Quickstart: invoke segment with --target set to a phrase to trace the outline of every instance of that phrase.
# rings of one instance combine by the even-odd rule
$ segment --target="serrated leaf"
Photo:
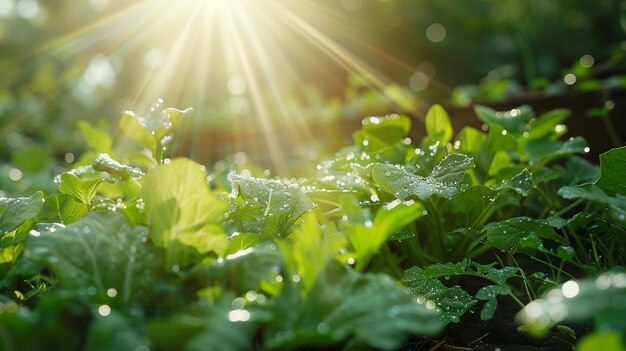
[[[465,291],[459,287],[448,287],[442,284],[441,281],[431,275],[426,273],[424,269],[417,267],[413,267],[405,272],[402,280],[417,297],[419,301],[423,303],[430,301],[434,302],[441,310],[441,318],[447,322],[458,322],[461,316],[477,303],[475,299]],[[455,272],[454,268],[450,266],[451,273],[444,275],[450,277]]]
[[[400,199],[405,200],[413,196],[423,200],[435,194],[445,198],[451,198],[458,193],[465,173],[471,162],[471,158],[464,155],[456,154],[450,154],[443,159],[432,171],[428,177],[422,177],[411,173],[399,166],[384,164],[376,164],[372,171],[372,177],[381,189],[390,193]]]
[[[199,164],[184,158],[173,159],[169,164],[163,164],[152,170],[143,178],[144,184],[142,191],[146,212],[151,222],[150,237],[156,246],[167,248],[168,262],[169,266],[184,264],[188,259],[186,251],[175,243],[195,249],[201,254],[212,251],[220,255],[225,252],[228,244],[226,234],[221,226],[224,220],[224,214],[227,206],[225,202],[217,198],[209,189],[206,180],[206,174]]]
[[[427,135],[444,144],[451,140],[453,132],[452,126],[450,120],[446,111],[439,105],[435,103],[428,111],[425,118],[425,126]]]

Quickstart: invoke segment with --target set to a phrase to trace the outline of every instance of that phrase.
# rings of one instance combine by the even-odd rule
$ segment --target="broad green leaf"
[[[512,178],[510,181],[506,182],[498,187],[498,190],[506,189],[507,188],[511,189],[524,196],[528,196],[533,187],[533,179],[531,174],[526,168],[524,170]]]
[[[564,142],[560,141],[554,141],[547,139],[537,139],[528,141],[525,145],[525,151],[529,154],[530,160],[536,164],[541,164],[549,161],[553,159],[578,153],[584,153],[588,152],[588,146],[585,140],[580,137],[576,137]]]
[[[600,187],[592,184],[583,184],[585,185],[571,186],[566,186],[559,189],[558,195],[567,199],[582,199],[599,204],[609,210],[610,217],[615,221],[623,226],[626,226],[626,196],[619,194],[619,193],[612,196],[607,195]]]
[[[486,106],[476,106],[474,110],[479,119],[488,124],[501,126],[504,130],[511,131],[520,132],[524,129],[527,122],[535,116],[531,108],[527,106],[523,106],[518,108],[503,112],[498,112]]]
[[[43,222],[60,223],[66,225],[77,221],[88,213],[89,209],[86,205],[76,200],[76,197],[64,194],[58,194],[46,198],[42,209],[38,216],[38,221]]]
[[[464,190],[445,204],[444,211],[452,214],[456,214],[457,221],[456,225],[462,226],[474,229],[476,225],[490,217],[493,212],[499,209],[499,202],[495,202],[498,197],[498,192],[486,186],[473,186]]]
[[[100,129],[93,126],[85,121],[78,121],[77,124],[82,133],[85,140],[89,148],[94,151],[104,153],[110,153],[112,150],[112,138],[105,132]]]
[[[557,137],[566,131],[565,127],[560,124],[570,115],[570,111],[565,109],[556,109],[540,115],[537,119],[533,120],[529,123],[528,138],[530,140],[537,139],[553,135]]]
[[[110,288],[115,290],[120,301],[129,302],[141,290],[150,288],[154,278],[152,274],[159,263],[156,257],[145,243],[147,236],[147,229],[142,226],[130,226],[122,215],[113,213],[91,213],[79,221],[54,231],[42,233],[38,236],[29,238],[24,254],[24,258],[45,264],[58,280],[59,287],[71,292],[88,291],[90,296],[105,298]]]
[[[449,199],[459,192],[464,175],[471,162],[471,158],[460,154],[450,154],[443,159],[432,171],[428,177],[423,177],[407,172],[403,167],[385,164],[376,164],[372,171],[372,177],[379,187],[385,191],[391,193],[399,199],[405,200],[413,196],[415,196],[423,201],[432,195],[437,195]]]
[[[122,115],[119,124],[120,128],[125,135],[152,152],[154,156],[156,153],[156,141],[154,137],[148,129],[140,123],[137,117],[131,112],[127,112]]]
[[[457,140],[459,143],[458,149],[461,151],[479,151],[487,141],[487,135],[479,130],[472,127],[463,127],[457,136]]]
[[[586,183],[591,183],[595,182],[599,179],[600,175],[600,169],[597,165],[593,164],[582,158],[574,156],[568,159],[566,166],[567,175],[571,178],[570,185],[576,185]]]
[[[626,146],[613,149],[605,153],[600,156],[600,169],[601,175],[596,184],[596,185],[609,194],[617,194],[626,195]]]
[[[231,197],[231,212],[228,217],[234,221],[241,232],[256,233],[270,237],[277,236],[282,237],[289,234],[293,226],[300,217],[316,206],[307,195],[295,184],[283,181],[243,176],[234,173],[230,175],[233,184],[233,193]]]
[[[37,192],[30,197],[8,198],[0,198],[0,236],[15,229],[27,220],[35,217],[42,207],[44,203],[43,195],[41,192]]]
[[[262,282],[266,282],[273,281],[276,275],[280,270],[283,264],[284,259],[280,251],[273,245],[263,244],[248,248],[227,256],[223,259],[209,264],[203,264],[193,268],[186,278],[195,280],[200,284],[206,285],[207,282],[218,283],[240,294],[244,294],[249,291],[254,291],[259,289]]]
[[[543,250],[540,239],[542,238],[549,239],[561,242],[562,240],[549,225],[532,219],[527,217],[516,217],[487,225],[484,230],[486,237],[487,243],[499,249],[507,252],[511,254],[515,253],[525,247],[529,247],[538,250]]]
[[[215,197],[208,187],[206,180],[206,174],[199,164],[184,158],[177,158],[150,171],[143,179],[144,183],[142,191],[146,212],[151,223],[150,236],[155,245],[166,248],[169,266],[184,264],[188,258],[181,245],[197,250],[200,255],[212,251],[220,255],[225,252],[228,244],[227,238],[221,225],[225,219],[224,214],[226,207],[225,202]]]
[[[517,316],[517,321],[528,326],[530,332],[536,335],[543,335],[555,324],[563,322],[577,322],[594,319],[595,325],[606,331],[611,330],[626,333],[626,322],[623,317],[626,312],[626,305],[622,302],[626,300],[626,273],[618,271],[604,273],[595,278],[591,277],[576,281],[571,280],[543,294],[540,299],[535,300],[528,304]]]
[[[357,255],[358,265],[365,264],[371,255],[378,251],[388,238],[392,234],[396,232],[423,215],[424,207],[419,203],[411,201],[409,204],[399,203],[392,207],[384,207],[379,208],[373,221],[366,220],[364,223],[352,223],[348,225],[348,230],[347,235]]]
[[[450,120],[446,111],[439,105],[435,103],[428,111],[425,118],[425,124],[427,135],[444,144],[451,140],[453,132],[452,126]]]
[[[105,181],[104,179],[86,180],[81,180],[77,175],[67,172],[62,174],[60,178],[59,189],[60,192],[67,195],[73,196],[85,205],[90,206],[92,200],[97,193],[99,184]]]
[[[341,343],[351,345],[369,347],[386,350],[397,350],[410,335],[432,335],[438,333],[443,327],[436,311],[416,302],[415,297],[387,276],[374,274],[361,274],[346,270],[339,276],[328,274],[332,281],[320,280],[304,298],[294,284],[286,286],[276,300],[274,322],[265,330],[266,346],[271,349],[294,349],[305,346],[316,345],[321,346]]]
[[[310,213],[305,216],[301,227],[297,228],[291,236],[293,242],[291,246],[288,246],[285,255],[292,255],[297,267],[297,271],[306,289],[311,288],[317,280],[319,275],[326,270],[327,263],[336,256],[338,252],[346,246],[347,242],[344,236],[337,233],[323,233],[316,219],[314,214]]]
[[[508,167],[512,164],[512,160],[508,152],[504,151],[497,151],[494,155],[491,163],[488,170],[488,175],[493,176],[498,174],[501,169]]]
[[[376,151],[388,147],[401,141],[406,137],[410,129],[411,123],[409,117],[394,114],[383,117],[368,117],[362,121],[362,129],[353,134],[354,144],[360,146],[367,151]]]

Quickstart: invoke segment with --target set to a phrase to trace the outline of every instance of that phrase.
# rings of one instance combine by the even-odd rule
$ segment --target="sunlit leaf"
[[[444,144],[451,140],[453,132],[452,126],[450,120],[446,111],[439,105],[435,103],[428,111],[425,118],[425,125],[427,134],[432,137]]]
[[[228,244],[226,235],[221,225],[225,218],[226,203],[215,196],[209,189],[206,180],[206,173],[199,164],[185,158],[177,158],[150,171],[143,179],[144,183],[142,191],[146,212],[151,223],[150,232],[150,237],[156,245],[167,249],[169,265],[181,264],[188,259],[176,243],[193,248],[201,254],[213,251],[220,255],[225,252]]]
[[[62,174],[60,178],[59,189],[61,193],[73,196],[85,205],[90,206],[92,200],[97,193],[99,184],[105,181],[103,178],[91,180],[81,180],[77,175],[67,172]]]
[[[458,154],[450,154],[439,163],[432,171],[428,177],[423,177],[413,174],[398,166],[383,164],[379,164],[375,165],[372,171],[372,177],[383,190],[391,193],[398,198],[404,200],[414,196],[422,200],[426,199],[432,195],[437,195],[446,198],[450,198],[459,192],[461,183],[466,170],[469,166],[471,162],[471,158]]]

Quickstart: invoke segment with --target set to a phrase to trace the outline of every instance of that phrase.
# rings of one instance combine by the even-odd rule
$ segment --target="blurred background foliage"
[[[303,0],[147,0],[143,1],[113,0],[0,0],[0,190],[8,195],[57,187],[50,180],[80,156],[85,141],[75,123],[83,119],[106,132],[117,133],[117,117],[126,109],[145,115],[156,100],[163,97],[165,105],[196,110],[185,122],[174,150],[210,164],[237,152],[282,174],[345,144],[364,116],[399,112],[421,120],[426,107],[437,101],[460,107],[478,103],[496,103],[512,99],[520,104],[531,98],[623,89],[626,74],[624,31],[626,24],[626,3],[616,0],[463,0]],[[608,99],[591,113],[604,116],[619,102]]]

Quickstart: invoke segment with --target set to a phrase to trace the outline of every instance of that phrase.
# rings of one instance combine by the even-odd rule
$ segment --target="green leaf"
[[[488,175],[493,176],[498,174],[501,169],[508,167],[512,164],[512,160],[508,152],[504,151],[497,151],[494,156],[488,170]]]
[[[108,289],[115,289],[120,300],[128,303],[138,291],[151,288],[154,279],[153,273],[159,262],[146,244],[147,228],[140,226],[130,226],[123,216],[115,213],[91,213],[79,221],[59,229],[29,238],[24,255],[26,259],[45,264],[54,274],[60,287],[75,295],[80,291],[88,291],[90,296],[106,298]]]
[[[184,158],[177,158],[167,164],[163,164],[152,170],[143,178],[144,184],[142,191],[146,212],[151,223],[150,232],[150,237],[155,245],[167,249],[167,264],[171,266],[185,264],[189,258],[183,247],[189,247],[202,254],[212,251],[220,255],[225,252],[228,244],[227,238],[221,225],[225,219],[224,215],[227,205],[210,191],[206,179],[206,173],[199,164]]]
[[[409,117],[394,114],[383,117],[368,117],[362,121],[363,126],[361,130],[353,133],[353,138],[355,145],[361,146],[368,151],[373,151],[383,149],[401,141],[406,137],[410,129],[411,123]]]
[[[292,229],[293,224],[303,215],[313,209],[315,205],[312,201],[300,188],[297,184],[276,180],[271,180],[244,176],[233,173],[230,177],[233,184],[233,193],[231,197],[231,212],[228,217],[234,221],[241,232],[256,233],[270,237],[277,236],[282,237],[288,235]]]
[[[154,137],[148,129],[140,123],[137,117],[131,112],[127,112],[122,115],[119,123],[119,127],[125,135],[152,152],[154,156],[156,153],[156,141]]]
[[[472,127],[463,127],[457,136],[457,140],[459,143],[459,151],[479,151],[487,141],[487,135],[484,133]]]
[[[81,180],[77,175],[67,172],[62,174],[60,178],[59,189],[60,192],[67,195],[73,196],[85,205],[90,206],[92,200],[97,193],[98,187],[105,179],[85,180]]]
[[[559,195],[567,199],[582,199],[602,205],[609,210],[609,215],[615,222],[623,226],[626,226],[626,196],[619,194],[612,196],[607,195],[600,187],[592,184],[586,184],[582,185],[561,187],[558,192]]]
[[[432,301],[441,308],[443,317],[452,322],[458,322],[460,317],[470,308],[476,304],[477,300],[458,287],[446,287],[440,282],[440,278],[448,279],[452,276],[475,276],[484,278],[495,284],[486,286],[479,290],[476,299],[487,300],[480,317],[490,319],[498,304],[493,302],[498,294],[509,294],[511,291],[506,281],[518,272],[518,268],[506,267],[499,269],[493,268],[492,265],[482,265],[465,259],[457,263],[434,264],[424,267],[413,267],[406,271],[402,279],[416,295]]]
[[[42,209],[38,216],[38,221],[43,222],[60,223],[66,225],[77,221],[88,213],[89,209],[85,204],[77,201],[76,197],[64,194],[58,194],[46,198]]]
[[[376,164],[372,171],[372,176],[374,180],[380,188],[392,194],[398,198],[404,200],[414,196],[424,200],[434,194],[449,199],[459,192],[464,175],[471,162],[471,158],[460,154],[450,154],[443,159],[432,171],[428,177],[422,177],[411,173],[399,166],[384,164]]]
[[[449,119],[448,115],[441,105],[435,104],[428,111],[425,118],[425,124],[427,135],[444,144],[451,140],[453,132],[452,126]]]
[[[4,234],[15,229],[27,220],[35,217],[44,204],[43,193],[37,192],[30,197],[8,198],[0,198],[0,235]]]
[[[487,225],[484,230],[488,244],[512,254],[517,252],[526,246],[536,250],[543,250],[540,239],[543,238],[561,242],[562,240],[549,225],[532,219],[527,217],[517,217]]]
[[[239,294],[244,294],[249,291],[259,290],[262,282],[267,282],[274,281],[276,273],[280,271],[283,264],[284,259],[281,253],[274,245],[261,244],[256,246],[248,248],[227,256],[223,259],[209,264],[202,264],[193,268],[186,278],[195,280],[200,284],[205,285],[209,282],[216,283],[221,283]]]
[[[429,276],[424,269],[417,267],[413,267],[405,272],[402,280],[411,290],[417,297],[418,301],[434,304],[439,307],[441,313],[440,318],[446,322],[459,322],[461,316],[478,302],[464,290],[459,287],[446,287],[440,280],[435,277]],[[447,274],[448,277],[453,274]]]
[[[434,309],[429,309],[423,304],[417,303],[415,298],[404,288],[397,285],[395,281],[387,276],[374,274],[361,274],[345,270],[338,278],[334,273],[332,281],[320,280],[304,298],[294,284],[286,286],[276,302],[274,321],[265,331],[266,347],[273,349],[294,349],[305,346],[335,344],[349,340],[349,345],[366,346],[386,350],[394,350],[399,348],[409,335],[434,335],[442,329],[443,325]]]
[[[524,130],[526,123],[535,116],[531,108],[527,106],[523,106],[518,108],[503,112],[497,112],[490,108],[483,106],[476,106],[474,110],[479,119],[488,124],[501,126],[504,130],[520,132]]]
[[[584,153],[588,152],[588,146],[585,140],[581,137],[576,137],[564,142],[558,141],[554,141],[547,139],[537,139],[528,141],[525,145],[525,150],[530,157],[530,160],[536,164],[542,164],[553,159],[578,153]]]
[[[540,115],[537,119],[531,121],[529,125],[528,136],[529,140],[537,139],[553,135],[559,136],[559,134],[563,133],[567,130],[563,127],[556,127],[570,116],[570,111],[565,109],[556,109]]]
[[[85,121],[78,121],[77,124],[82,133],[89,148],[94,151],[104,153],[110,153],[112,150],[112,138],[105,132],[93,126]]]
[[[297,228],[291,237],[293,242],[288,248],[288,250],[284,250],[285,255],[292,255],[297,267],[297,271],[305,288],[310,289],[315,283],[321,273],[326,271],[326,266],[330,260],[337,256],[338,252],[346,246],[347,242],[344,236],[338,233],[332,232],[323,233],[313,213],[308,213],[304,219],[301,227]]]
[[[531,173],[526,169],[523,170],[509,181],[505,183],[498,187],[498,190],[506,189],[507,188],[511,189],[524,196],[528,196],[533,187],[533,179]]]
[[[609,194],[617,194],[626,195],[626,146],[620,148],[616,148],[604,153],[600,157],[600,169],[601,175],[596,184],[596,185]]]
[[[366,264],[370,256],[379,250],[391,234],[401,229],[419,217],[423,215],[424,207],[420,204],[412,201],[408,204],[398,204],[390,208],[383,207],[379,208],[373,222],[365,220],[365,223],[353,223],[347,226],[349,227],[347,235],[357,255],[357,261],[361,264]]]

